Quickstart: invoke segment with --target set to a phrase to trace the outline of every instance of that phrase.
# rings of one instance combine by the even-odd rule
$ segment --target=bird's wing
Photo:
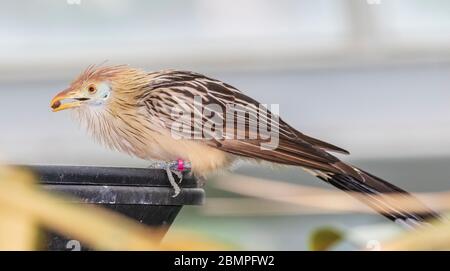
[[[335,157],[324,150],[347,153],[343,149],[305,135],[296,130],[274,115],[259,103],[253,99],[243,94],[235,88],[218,80],[212,79],[196,73],[181,71],[167,71],[153,77],[151,84],[147,87],[146,91],[137,97],[140,105],[154,122],[158,122],[165,130],[177,136],[204,141],[204,143],[229,153],[283,164],[294,165],[330,172],[340,172],[333,164],[340,161]],[[261,148],[261,144],[270,141],[267,137],[263,138],[258,129],[262,124],[266,127],[278,127],[279,140],[277,148],[271,149]],[[226,118],[240,110],[245,110],[246,113],[238,118]],[[224,127],[225,133],[218,136],[214,127]],[[227,125],[228,119],[233,119],[234,125]],[[187,127],[190,129],[180,129],[180,127]],[[229,111],[232,107],[235,111]],[[206,126],[213,129],[205,129]],[[180,111],[185,113],[180,115]]]

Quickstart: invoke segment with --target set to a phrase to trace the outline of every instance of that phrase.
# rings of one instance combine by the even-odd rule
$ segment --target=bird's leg
[[[167,168],[166,166],[166,172],[170,183],[174,189],[175,194],[171,197],[176,197],[181,191],[180,187],[179,186],[175,180],[172,174],[174,172],[170,169],[169,165]]]
[[[164,169],[166,172],[170,183],[174,189],[176,193],[172,196],[174,197],[178,196],[178,195],[181,191],[181,190],[175,179],[173,176],[174,173],[179,179],[180,184],[183,178],[183,172],[191,169],[191,165],[190,162],[182,160],[183,159],[179,159],[176,161],[169,162],[163,161],[159,161],[152,163],[149,167],[149,168],[158,169]]]

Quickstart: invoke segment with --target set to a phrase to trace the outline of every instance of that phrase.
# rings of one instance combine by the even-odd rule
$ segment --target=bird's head
[[[104,105],[109,99],[111,95],[112,87],[111,81],[112,77],[111,68],[107,69],[96,69],[94,66],[90,66],[75,80],[71,83],[69,87],[57,94],[52,100],[50,106],[54,112],[72,108],[79,108],[85,106],[95,106]]]
[[[71,108],[76,108],[85,105],[101,105],[106,103],[109,98],[111,94],[111,87],[108,82],[102,82],[95,81],[91,82],[88,82],[77,88],[70,87],[67,89],[59,93],[52,99],[51,104],[51,109],[55,112]]]
[[[85,108],[89,109],[101,107],[111,102],[114,92],[120,92],[121,85],[124,85],[123,80],[129,78],[131,74],[136,74],[137,71],[132,69],[127,66],[121,65],[123,66],[100,67],[90,66],[70,84],[70,86],[56,95],[52,100],[50,106],[54,112],[55,112],[67,109],[80,108]],[[135,76],[131,76],[132,79]]]

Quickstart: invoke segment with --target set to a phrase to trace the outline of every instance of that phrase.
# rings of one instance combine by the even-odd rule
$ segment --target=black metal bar
[[[76,197],[78,200],[77,202],[85,203],[104,204],[128,204],[151,205],[202,205],[204,202],[204,190],[200,188],[182,188],[180,194],[173,198],[174,190],[170,187],[148,187],[126,186],[116,186],[106,185],[102,186],[94,185],[74,185],[70,184],[59,185],[51,184],[49,185],[43,185],[44,188],[51,191],[66,193]]]
[[[31,165],[33,166],[27,166],[39,175],[40,179],[40,183],[47,184],[75,184],[112,185],[141,186],[170,186],[166,171],[158,169],[136,168],[110,167],[76,166]],[[195,178],[190,174],[188,173],[183,175],[183,180],[179,185],[183,187],[197,187],[197,183]]]

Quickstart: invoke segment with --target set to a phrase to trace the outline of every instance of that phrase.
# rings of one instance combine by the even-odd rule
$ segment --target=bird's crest
[[[71,84],[71,87],[74,88],[79,87],[87,81],[92,80],[99,81],[106,80],[110,79],[115,76],[119,73],[129,68],[129,65],[125,65],[105,66],[92,64],[87,67]]]

